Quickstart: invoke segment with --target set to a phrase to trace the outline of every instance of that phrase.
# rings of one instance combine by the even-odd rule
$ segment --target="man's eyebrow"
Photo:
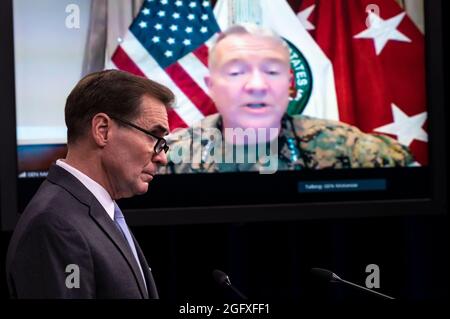
[[[148,131],[156,135],[160,134],[163,135],[167,135],[169,132],[168,128],[160,124],[155,124],[157,125],[152,126]]]
[[[225,67],[237,64],[248,64],[248,63],[245,59],[239,58],[235,58],[231,59],[222,64],[222,67]],[[274,58],[267,58],[263,60],[263,63],[278,64],[282,65],[286,64],[286,61],[282,59],[277,57],[272,57]]]
[[[264,61],[267,63],[272,63],[284,65],[286,64],[286,61],[282,59],[278,58],[269,58]]]
[[[235,64],[240,64],[238,63],[244,64],[247,62],[242,59],[236,58],[232,59],[231,59],[222,64],[222,67],[224,67]]]

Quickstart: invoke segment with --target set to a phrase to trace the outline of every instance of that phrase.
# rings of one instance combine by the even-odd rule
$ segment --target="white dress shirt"
[[[56,164],[64,169],[70,173],[78,179],[97,199],[108,214],[110,218],[114,221],[114,201],[104,187],[99,184],[95,181],[80,171],[60,159],[56,160]]]

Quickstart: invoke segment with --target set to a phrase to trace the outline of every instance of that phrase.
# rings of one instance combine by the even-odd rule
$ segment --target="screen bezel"
[[[229,204],[173,208],[127,208],[125,204],[124,210],[131,225],[153,225],[199,223],[236,222],[327,218],[413,215],[414,214],[441,214],[446,212],[446,153],[441,146],[446,145],[445,131],[443,48],[442,1],[425,2],[425,17],[426,75],[429,133],[429,152],[430,191],[429,196],[416,198],[365,200],[352,200],[304,203],[289,203],[236,205],[231,198]],[[3,42],[7,44],[0,54],[0,61],[4,76],[0,90],[4,103],[2,110],[0,131],[2,140],[2,149],[5,155],[1,157],[1,210],[2,230],[12,230],[20,215],[18,202],[17,158],[15,104],[14,51],[12,1],[1,1],[0,24],[2,28]]]

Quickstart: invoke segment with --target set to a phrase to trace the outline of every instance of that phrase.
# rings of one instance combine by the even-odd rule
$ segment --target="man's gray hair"
[[[233,25],[225,30],[226,31],[221,32],[213,44],[209,49],[208,66],[211,66],[215,57],[215,53],[217,45],[223,40],[229,36],[234,35],[242,35],[246,34],[253,35],[261,37],[267,37],[274,40],[279,43],[280,43],[283,48],[285,48],[289,56],[289,47],[286,41],[279,35],[274,31],[268,28],[263,27],[252,23],[242,23]]]

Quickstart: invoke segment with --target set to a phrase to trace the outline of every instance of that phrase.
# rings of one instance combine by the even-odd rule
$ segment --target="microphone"
[[[248,298],[232,285],[230,280],[227,274],[220,270],[215,269],[212,273],[214,279],[221,287],[230,288],[242,299],[244,300],[248,300]]]
[[[332,272],[328,270],[320,268],[312,268],[311,271],[313,274],[328,282],[336,283],[343,283],[371,293],[384,298],[393,300],[396,299],[392,297],[367,288],[356,284],[345,280],[340,278],[339,276]]]

